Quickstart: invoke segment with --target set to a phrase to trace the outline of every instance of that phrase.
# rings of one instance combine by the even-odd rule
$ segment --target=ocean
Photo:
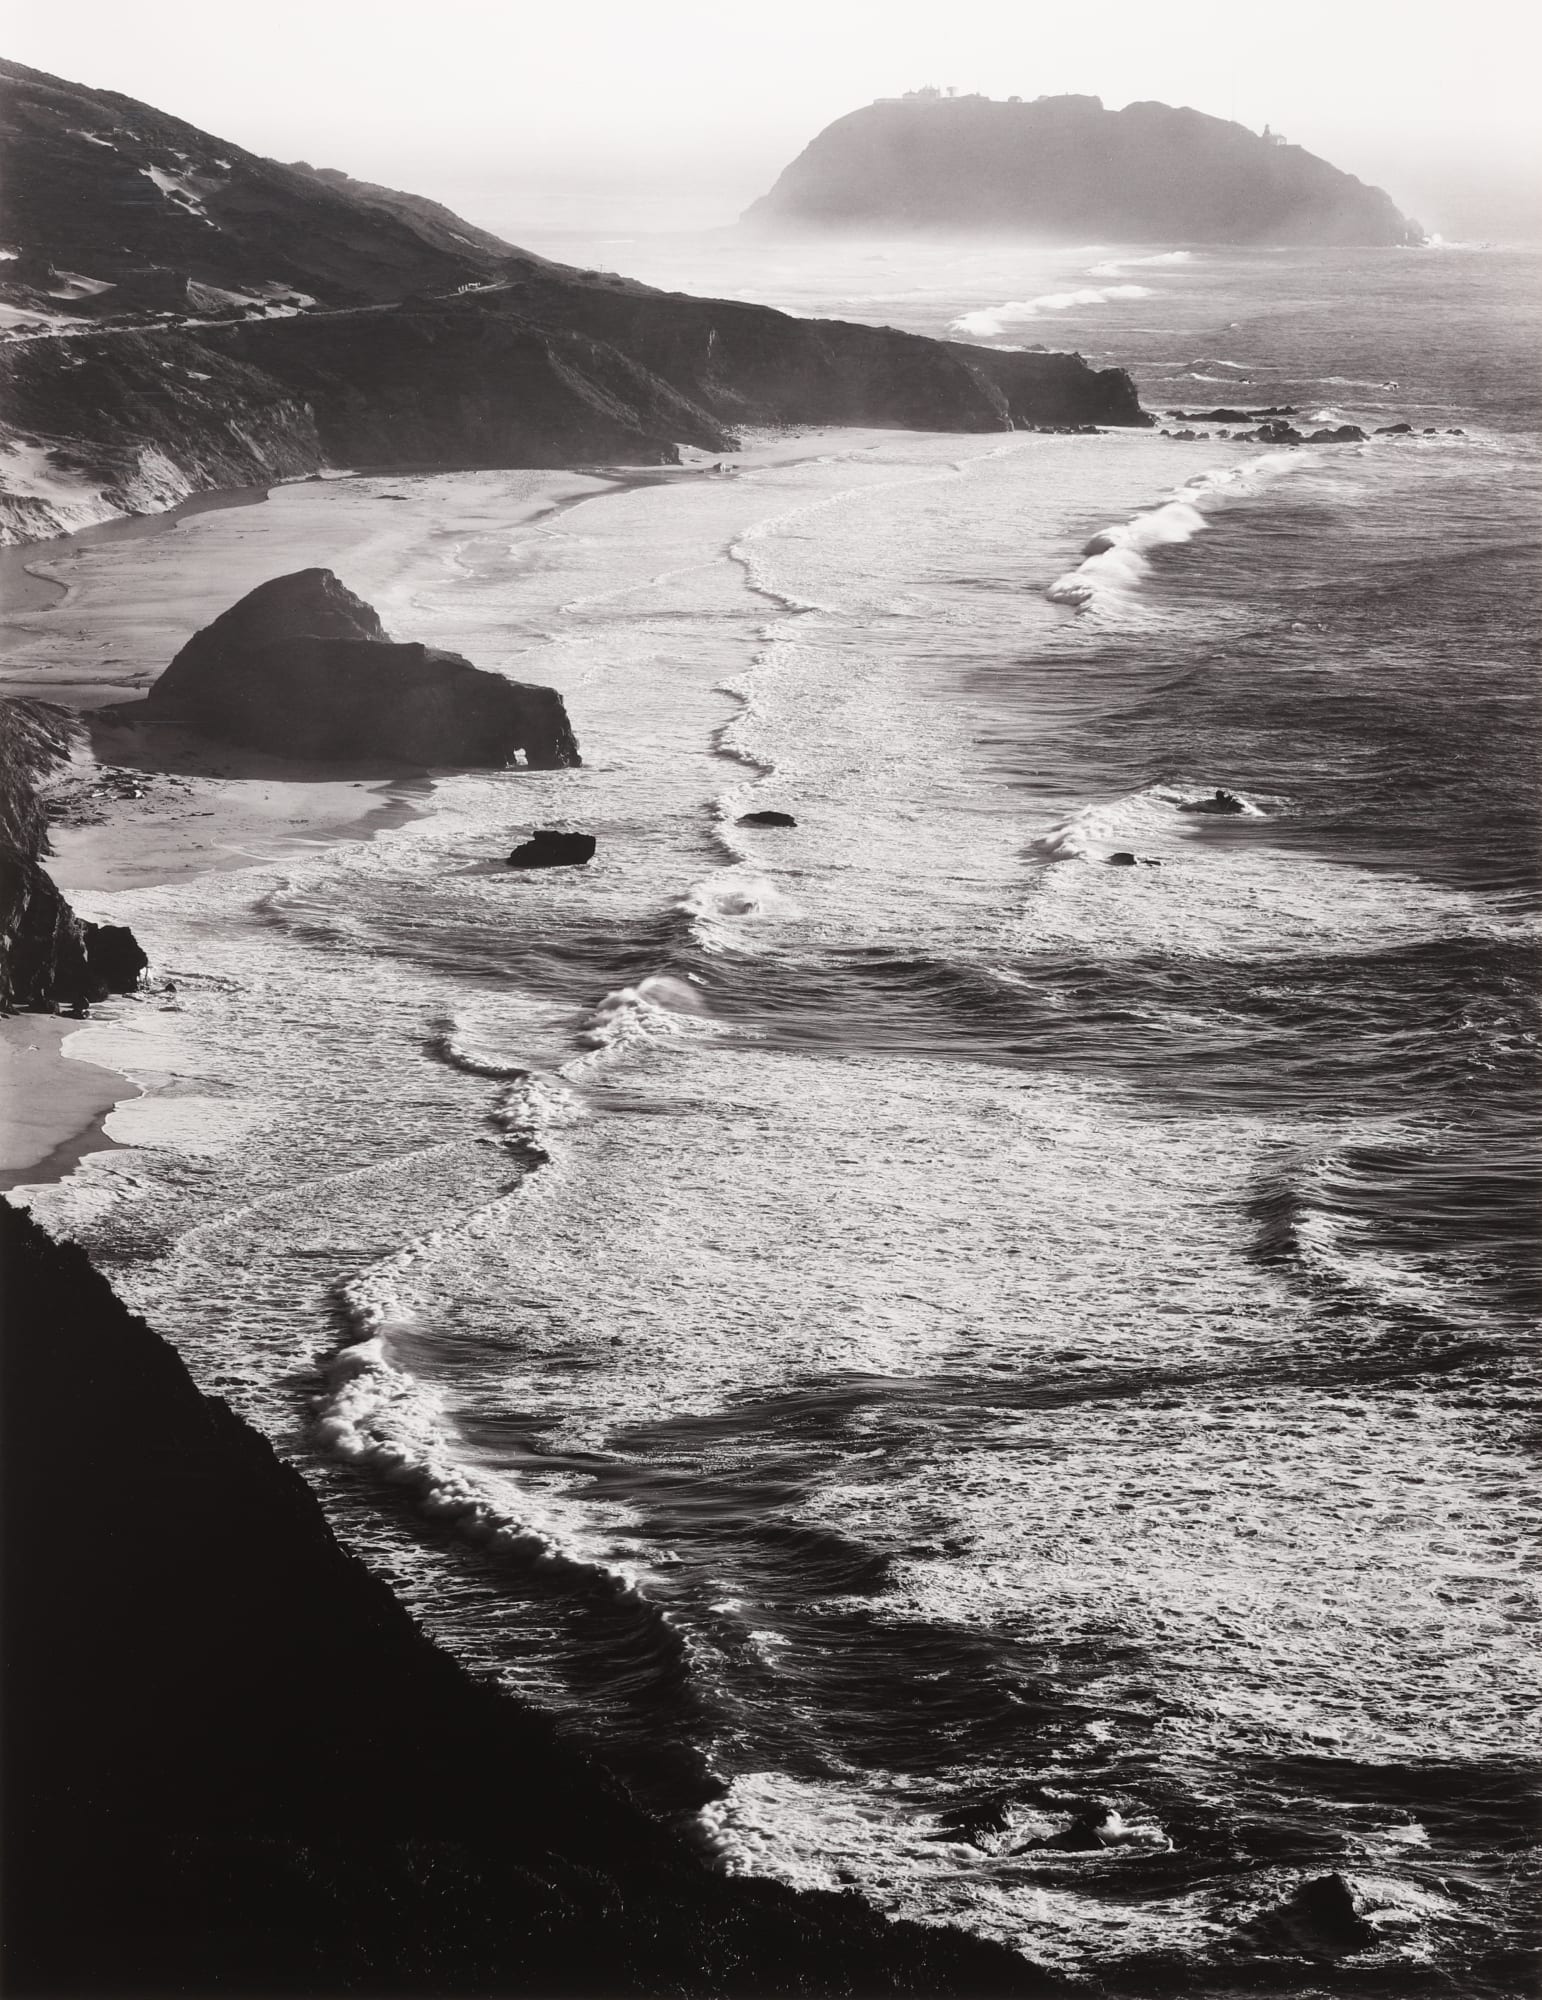
[[[439,774],[374,838],[75,901],[145,941],[155,979],[71,1041],[144,1087],[108,1124],[116,1146],[24,1197],[308,1476],[338,1528],[453,1653],[549,1710],[727,1869],[857,1892],[887,1911],[970,1927],[1063,1974],[1131,1991],[1523,1992],[1537,1848],[1536,1137],[1542,257],[1494,248],[1241,253],[849,244],[791,250],[724,237],[541,241],[542,251],[669,285],[1128,365],[1151,411],[1293,405],[1303,424],[1412,425],[1362,444],[1289,449],[1206,436],[860,433],[762,439],[745,464],[613,486],[520,473],[327,481],[138,545],[97,587],[214,594],[238,536],[248,570],[306,507],[311,551],[378,606],[389,628],[562,690],[586,759],[577,771]],[[526,876],[503,857],[532,825],[594,832],[591,867]]]

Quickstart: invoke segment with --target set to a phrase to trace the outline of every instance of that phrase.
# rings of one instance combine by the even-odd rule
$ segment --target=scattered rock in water
[[[597,842],[595,836],[552,829],[536,829],[528,841],[516,847],[508,856],[508,866],[521,869],[543,868],[585,865],[591,860],[596,850]]]
[[[744,813],[738,817],[737,824],[741,825],[771,827],[795,827],[798,821],[792,815],[782,811],[766,809]]]
[[[1247,811],[1247,805],[1232,792],[1218,788],[1210,799],[1180,802],[1177,810],[1194,813],[1240,815]]]
[[[1396,423],[1378,428],[1374,434],[1378,436],[1407,435],[1412,433],[1414,427],[1404,420]]]
[[[1113,852],[1107,856],[1107,865],[1117,867],[1133,867],[1137,865],[1137,858],[1133,853],[1125,851]]]
[[[1264,1926],[1302,1950],[1319,1955],[1336,1955],[1365,1949],[1377,1942],[1377,1930],[1362,1916],[1352,1884],[1342,1874],[1335,1872],[1302,1883],[1284,1905],[1263,1919]]]
[[[1262,423],[1252,432],[1238,434],[1242,440],[1274,445],[1299,445],[1305,441],[1304,434],[1284,419],[1273,419]]]
[[[1312,443],[1356,443],[1366,441],[1366,433],[1358,426],[1351,424],[1346,424],[1333,428],[1322,428],[1311,434],[1305,441]]]
[[[1464,436],[1467,434],[1462,427],[1447,427],[1446,435]]]

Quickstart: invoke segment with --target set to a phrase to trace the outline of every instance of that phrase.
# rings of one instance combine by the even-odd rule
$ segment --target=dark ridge
[[[1095,96],[1061,96],[998,103],[979,95],[951,98],[934,91],[874,102],[826,126],[744,217],[757,226],[1018,233],[1081,241],[1401,245],[1424,241],[1420,226],[1399,213],[1387,195],[1267,130],[1261,137],[1237,123],[1148,100],[1107,111]]]
[[[1005,353],[872,327],[803,319],[740,302],[695,299],[542,259],[503,243],[434,202],[340,173],[267,161],[135,100],[0,62],[0,164],[6,183],[6,235],[19,254],[0,266],[0,299],[40,319],[0,354],[0,388],[11,429],[122,512],[152,512],[192,493],[263,484],[333,466],[437,469],[678,462],[680,445],[730,452],[738,424],[865,425],[965,431],[1146,423],[1130,379],[1119,370],[1093,371],[1078,355]],[[48,500],[4,497],[5,527],[24,540],[60,531]],[[50,334],[58,319],[75,322],[66,340]]]
[[[329,1994],[1036,1994],[1064,1990],[1009,1951],[944,1929],[889,1922],[859,1900],[712,1874],[683,1838],[645,1817],[617,1783],[499,1689],[467,1676],[422,1635],[386,1587],[336,1543],[307,1487],[221,1401],[199,1395],[172,1349],[120,1303],[77,1247],[53,1243],[24,1212],[0,1203],[6,1333],[0,1358],[4,1443],[4,1989],[12,1995]]]

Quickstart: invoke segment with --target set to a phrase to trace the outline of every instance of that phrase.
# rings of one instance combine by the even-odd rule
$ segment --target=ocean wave
[[[1159,547],[1187,543],[1209,525],[1208,515],[1233,500],[1254,495],[1278,478],[1311,463],[1290,449],[1256,455],[1239,465],[1214,469],[1194,477],[1153,508],[1101,531],[1085,544],[1079,564],[1059,577],[1045,590],[1049,601],[1078,609],[1106,609],[1137,592],[1150,575],[1148,553]]]
[[[964,313],[949,322],[949,331],[984,338],[1000,335],[1008,326],[1026,323],[1044,314],[1098,306],[1117,301],[1151,296],[1151,288],[1134,283],[1100,287],[1088,287],[1040,295],[1028,300],[1007,301],[1000,305]]]
[[[674,1035],[694,1029],[713,1030],[704,997],[688,979],[662,973],[648,976],[634,985],[610,991],[593,1007],[580,1038],[586,1053],[563,1067],[568,1076],[589,1067],[595,1054],[611,1053],[639,1040],[654,1041],[661,1035]]]
[[[1187,250],[1175,250],[1153,254],[1110,259],[1088,267],[1088,274],[1094,276],[1111,276],[1130,268],[1179,265],[1192,262],[1194,253]]]
[[[747,866],[737,863],[693,884],[678,906],[690,916],[692,933],[698,943],[710,950],[745,950],[754,944],[744,925],[763,919],[785,919],[799,914],[799,905],[769,878]]]
[[[1106,862],[1109,853],[1171,842],[1187,830],[1177,814],[1210,798],[1213,788],[1148,787],[1115,799],[1088,804],[1055,825],[1033,842],[1032,853],[1049,863],[1076,860]],[[1261,807],[1239,797],[1242,817],[1264,817]]]
[[[467,1465],[438,1392],[412,1372],[404,1352],[422,1332],[394,1288],[425,1251],[440,1248],[445,1234],[438,1232],[338,1289],[335,1295],[348,1335],[320,1365],[325,1388],[317,1410],[316,1434],[326,1450],[409,1491],[421,1513],[492,1553],[561,1573],[584,1589],[642,1600],[642,1567],[609,1541],[586,1530],[562,1504],[560,1486],[514,1488]]]

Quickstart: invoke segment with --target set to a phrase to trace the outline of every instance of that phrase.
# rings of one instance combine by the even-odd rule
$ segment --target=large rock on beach
[[[513,681],[477,668],[457,654],[419,644],[391,642],[374,610],[325,568],[270,579],[189,640],[152,688],[143,706],[152,719],[175,719],[209,735],[269,753],[306,760],[349,761],[388,760],[422,765],[504,767],[521,762],[540,769],[576,765],[582,760],[560,695],[551,688]]]

